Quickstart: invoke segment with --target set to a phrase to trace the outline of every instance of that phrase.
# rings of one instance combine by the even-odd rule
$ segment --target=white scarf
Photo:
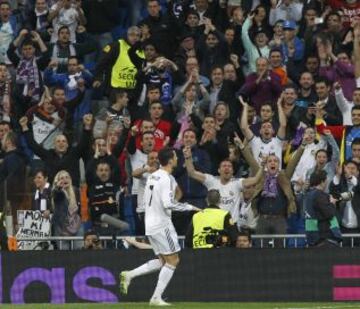
[[[67,87],[69,90],[73,90],[77,88],[77,79],[81,76],[81,72],[79,72],[68,76],[69,78],[69,82],[67,83]]]
[[[66,64],[67,62],[68,57],[64,58],[60,58],[59,55],[59,48],[58,43],[55,43],[53,47],[53,50],[51,60],[56,60],[61,63],[62,63],[65,58],[66,60]],[[76,56],[76,51],[74,46],[71,42],[68,47],[69,47],[70,56]]]
[[[39,17],[46,15],[48,12],[47,8],[45,11],[41,12],[40,12],[35,8],[34,12],[35,12],[37,18],[36,19],[36,30],[42,29],[43,28],[43,24],[41,22],[41,18]]]
[[[34,198],[35,200],[39,199],[40,195],[40,192],[38,188],[35,193],[35,197]],[[50,187],[50,184],[48,183],[46,183],[44,187],[44,189],[46,189]]]

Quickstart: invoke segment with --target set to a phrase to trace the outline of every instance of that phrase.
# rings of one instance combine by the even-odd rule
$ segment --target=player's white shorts
[[[170,255],[180,251],[181,249],[178,240],[178,236],[174,228],[175,227],[170,226],[165,228],[157,233],[152,235],[148,235],[148,238],[151,245],[156,256],[157,255]]]

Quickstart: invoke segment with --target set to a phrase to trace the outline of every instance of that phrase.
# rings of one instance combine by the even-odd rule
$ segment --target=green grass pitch
[[[229,308],[234,309],[360,309],[360,303],[354,303],[346,302],[342,303],[338,302],[328,303],[231,303],[233,302],[225,303],[210,303],[201,302],[197,303],[173,303],[170,308],[183,309],[225,309]],[[129,303],[107,304],[85,304],[66,304],[62,305],[40,304],[16,305],[1,305],[1,309],[68,309],[117,309],[144,309],[155,308],[149,306],[148,303]]]

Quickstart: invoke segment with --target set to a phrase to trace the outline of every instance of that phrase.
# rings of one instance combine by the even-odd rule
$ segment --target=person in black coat
[[[230,120],[235,124],[240,112],[240,104],[237,98],[236,93],[239,89],[237,87],[236,83],[230,80],[224,80],[224,72],[223,67],[219,66],[214,66],[211,71],[211,84],[208,88],[208,93],[209,91],[211,101],[210,106],[209,112],[212,113],[217,103],[220,101],[227,103],[229,107],[230,113]]]
[[[5,195],[7,200],[10,202],[15,216],[16,207],[22,200],[24,196],[25,188],[25,183],[24,179],[26,163],[25,155],[18,149],[18,143],[16,134],[14,132],[10,131],[3,137],[2,142],[2,148],[5,154],[0,164],[0,182],[1,194]],[[0,200],[0,213],[4,205],[3,200]]]
[[[94,185],[96,178],[96,166],[101,162],[105,162],[110,166],[111,176],[110,180],[118,190],[120,186],[120,169],[117,158],[112,154],[110,147],[110,142],[108,138],[107,141],[103,138],[97,138],[94,142],[94,146],[95,150],[94,155],[88,162],[86,166],[86,181],[89,186]]]
[[[26,28],[20,31],[18,36],[10,45],[7,51],[7,56],[16,69],[16,81],[14,85],[15,114],[19,117],[24,115],[28,108],[39,102],[42,94],[42,89],[43,83],[41,71],[45,69],[49,61],[49,59],[46,46],[37,32],[33,31],[29,32]],[[40,52],[40,58],[36,55],[37,46],[39,46]],[[19,47],[21,50],[21,56],[16,52]]]
[[[172,59],[174,55],[176,44],[175,38],[177,37],[178,32],[179,28],[176,20],[170,15],[162,13],[160,4],[158,0],[149,0],[147,6],[149,16],[142,20],[138,25],[142,30],[150,33],[150,37],[159,47],[159,52],[167,58]]]
[[[54,176],[54,181],[52,195],[53,208],[52,227],[54,236],[83,236],[83,231],[81,223],[80,208],[80,197],[79,190],[73,186],[72,180],[70,175],[66,170],[61,170]],[[64,250],[70,249],[70,241],[59,241],[57,242],[59,249]],[[74,244],[74,249],[79,249],[82,242],[75,241]]]
[[[107,162],[103,161],[99,161],[95,168],[96,172],[96,176],[93,183],[89,187],[88,191],[89,205],[90,215],[94,230],[101,235],[110,235],[115,232],[114,228],[110,227],[105,227],[101,225],[101,215],[106,214],[115,217],[119,216],[117,204],[117,200],[116,196],[118,189],[115,185],[111,180],[111,170],[110,166]]]
[[[48,31],[51,27],[51,26],[48,20],[49,10],[49,8],[46,0],[36,0],[34,9],[28,12],[28,15],[26,20],[25,21],[25,27],[28,29],[34,30],[38,32],[42,38],[43,40],[48,41],[50,40],[50,32]]]
[[[338,200],[337,207],[337,216],[342,233],[358,233],[360,229],[360,196],[359,177],[359,168],[355,161],[348,161],[344,163],[343,168],[339,167],[335,176],[329,186],[329,192]],[[350,245],[350,239],[345,239],[342,245]]]
[[[331,89],[331,83],[325,78],[318,78],[315,82],[315,89],[318,97],[319,103],[318,101],[319,106],[317,106],[322,108],[321,112],[323,113],[323,117],[327,124],[328,125],[343,125],[343,117],[336,103],[335,97],[330,93]]]
[[[66,137],[61,134],[56,137],[54,141],[54,149],[46,150],[33,140],[33,134],[28,127],[28,121],[27,117],[22,117],[19,122],[27,142],[36,155],[40,157],[44,162],[49,171],[49,181],[52,182],[56,173],[61,170],[67,170],[71,176],[74,186],[79,187],[80,180],[79,169],[79,160],[90,141],[92,124],[93,118],[91,114],[88,114],[83,117],[84,130],[79,144],[75,147],[69,147],[69,145]]]
[[[229,50],[228,45],[223,34],[215,28],[210,19],[205,19],[205,28],[204,32],[200,37],[197,43],[197,47],[196,54],[199,60],[200,68],[200,72],[202,75],[209,76],[212,68],[216,65],[219,66],[224,66],[229,60]]]
[[[32,211],[41,211],[45,218],[49,218],[51,210],[51,190],[50,185],[48,182],[47,172],[43,169],[38,169],[34,174],[33,182],[35,186],[35,190],[32,201]]]

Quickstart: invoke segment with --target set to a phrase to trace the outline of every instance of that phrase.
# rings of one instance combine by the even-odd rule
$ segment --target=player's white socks
[[[162,264],[159,259],[153,259],[142,265],[128,272],[127,275],[132,279],[136,277],[152,273],[157,271],[161,269],[162,265]]]
[[[159,274],[157,285],[153,294],[152,299],[156,299],[160,298],[161,300],[163,293],[170,281],[176,268],[176,267],[166,263],[161,269],[161,270]]]

